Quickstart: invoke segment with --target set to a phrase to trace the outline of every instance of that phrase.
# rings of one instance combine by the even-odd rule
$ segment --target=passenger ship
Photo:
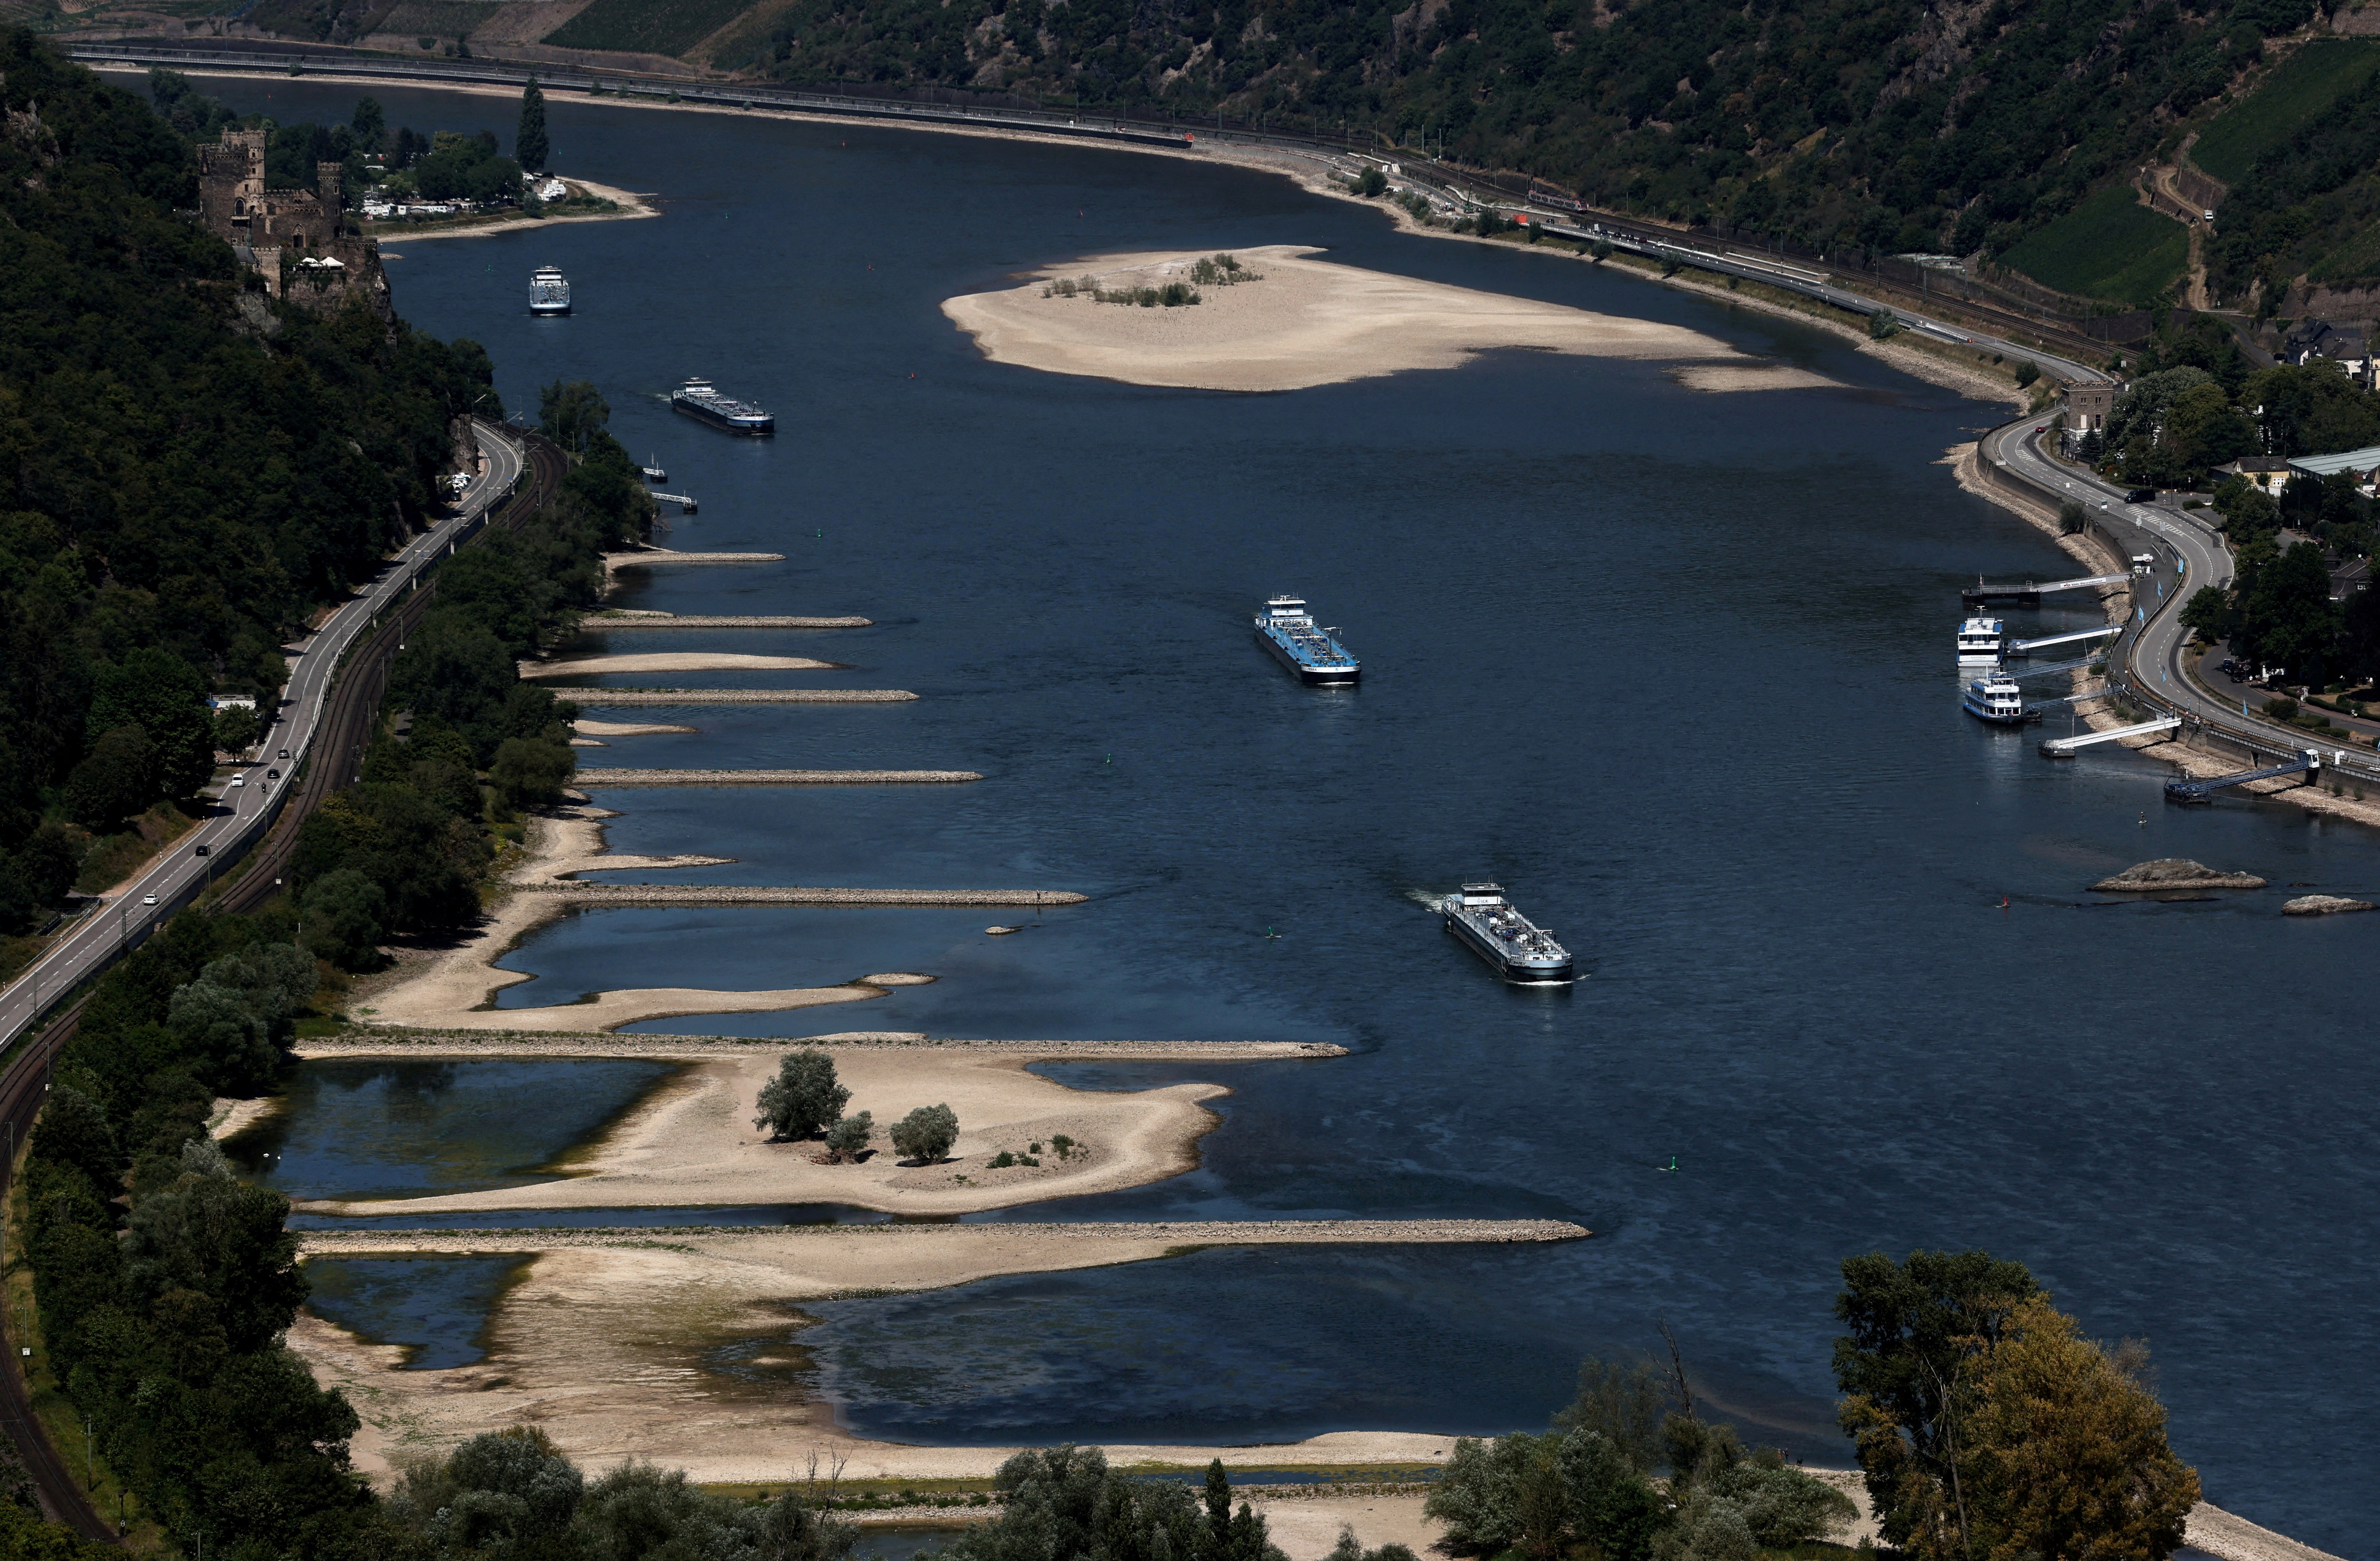
[[[1996,666],[2001,661],[2006,644],[2003,620],[1976,616],[1962,621],[1957,635],[1958,666]]]
[[[773,433],[773,416],[759,406],[720,394],[706,379],[691,378],[669,396],[672,407],[730,432],[766,437]]]
[[[566,316],[572,312],[569,283],[558,269],[547,267],[536,270],[532,275],[530,292],[530,310],[535,316]]]
[[[1306,684],[1354,684],[1360,676],[1360,663],[1336,641],[1333,631],[1317,625],[1304,599],[1286,595],[1270,598],[1254,621],[1257,638]]]
[[[1439,906],[1446,928],[1489,963],[1505,980],[1522,984],[1560,984],[1574,979],[1572,957],[1548,930],[1538,928],[1507,902],[1501,886],[1492,883],[1465,883],[1459,892],[1442,896]]]
[[[1971,680],[1962,697],[1962,708],[1989,723],[2019,725],[2039,718],[2024,705],[2020,684],[2012,677],[1995,672]]]

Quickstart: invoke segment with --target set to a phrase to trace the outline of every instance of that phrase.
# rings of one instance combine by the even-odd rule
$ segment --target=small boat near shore
[[[1506,981],[1519,984],[1564,985],[1574,978],[1572,958],[1549,930],[1539,928],[1510,904],[1500,885],[1482,882],[1465,884],[1459,891],[1442,897],[1439,906],[1445,928],[1491,965]]]
[[[2013,678],[1995,672],[1971,680],[1961,697],[1962,708],[1979,719],[1992,724],[2021,725],[2041,719],[2039,712],[2024,706],[2021,684]]]
[[[1963,620],[1957,633],[1958,665],[1961,667],[1975,666],[1996,666],[2002,660],[2007,640],[2003,619],[1974,616]]]
[[[1360,664],[1335,638],[1336,630],[1317,625],[1304,599],[1285,595],[1271,597],[1255,619],[1255,629],[1260,643],[1308,684],[1353,684],[1360,678]]]
[[[648,483],[657,483],[668,480],[667,471],[659,465],[657,455],[650,458],[648,464],[640,466],[639,470],[642,477]]]

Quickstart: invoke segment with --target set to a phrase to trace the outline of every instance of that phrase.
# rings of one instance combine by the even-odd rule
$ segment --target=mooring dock
[[[2167,800],[2188,804],[2210,802],[2216,791],[2260,780],[2274,779],[2302,772],[2307,774],[2311,784],[2313,773],[2319,770],[2321,763],[2319,752],[2307,750],[2294,760],[2232,775],[2203,779],[2177,779],[2167,780],[2164,790]]]
[[[2022,586],[1989,586],[1980,579],[1973,587],[1962,587],[1961,594],[1965,606],[1972,608],[1993,604],[2037,606],[2042,596],[2070,591],[2128,584],[2132,577],[2128,574],[2112,574],[2085,577],[2077,577],[2041,584],[2028,583]]]
[[[2046,740],[2040,744],[2040,752],[2047,757],[2068,757],[2082,748],[2127,737],[2175,730],[2181,724],[2178,718],[2163,718],[2158,720],[2064,738]]]
[[[2005,654],[2013,658],[2026,658],[2034,650],[2070,645],[2121,634],[2125,625],[2119,623],[2034,639],[2008,642]]]

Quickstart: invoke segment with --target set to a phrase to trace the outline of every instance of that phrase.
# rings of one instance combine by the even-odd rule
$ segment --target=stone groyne
[[[588,687],[565,689],[561,696],[581,706],[639,707],[710,704],[857,704],[904,702],[918,699],[917,694],[905,690],[742,689],[625,689]]]
[[[971,782],[984,779],[978,772],[953,770],[838,770],[582,768],[577,771],[572,783],[578,788],[677,786],[739,786],[890,784],[933,784]]]
[[[760,629],[838,629],[873,626],[873,621],[864,617],[754,616],[686,615],[648,611],[615,611],[592,614],[580,621],[581,630],[658,629],[680,628],[699,629],[743,628]]]
[[[456,1031],[375,1027],[339,1036],[299,1040],[293,1048],[303,1059],[369,1056],[458,1057],[509,1055],[678,1058],[749,1054],[755,1047],[784,1048],[795,1044],[783,1038],[558,1032]],[[803,1037],[798,1045],[839,1050],[917,1049],[1038,1059],[1230,1062],[1328,1059],[1350,1055],[1347,1048],[1331,1043],[1244,1041],[1197,1042],[1152,1040],[1047,1041],[934,1039],[917,1034],[872,1032]]]
[[[777,552],[685,552],[662,549],[647,549],[602,555],[604,563],[610,569],[673,564],[746,564],[782,562],[786,555]]]
[[[629,904],[736,904],[1036,907],[1084,903],[1088,897],[1073,891],[1023,890],[926,890],[758,886],[695,886],[551,881],[516,885],[518,891],[556,896],[582,902]]]
[[[1178,1246],[1329,1244],[1509,1244],[1577,1240],[1593,1235],[1586,1227],[1560,1220],[1464,1220],[1448,1219],[1067,1224],[1016,1221],[933,1227],[928,1239],[940,1242],[1007,1241],[1020,1236],[1053,1237],[1071,1242],[1162,1242]],[[917,1227],[883,1223],[803,1228],[695,1226],[509,1228],[475,1229],[309,1230],[299,1233],[301,1252],[312,1256],[376,1252],[530,1252],[664,1241],[678,1243],[698,1240],[708,1249],[741,1240],[821,1242],[868,1239],[889,1233],[913,1240]]]

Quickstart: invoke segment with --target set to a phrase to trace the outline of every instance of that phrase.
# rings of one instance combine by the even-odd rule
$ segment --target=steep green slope
[[[2118,184],[2097,191],[2059,220],[2026,236],[2002,257],[2003,263],[2049,286],[2076,295],[2146,306],[2157,302],[2180,280],[2188,260],[2188,234],[2178,223],[2140,205],[2131,187]]]
[[[0,139],[0,933],[11,930],[57,893],[67,819],[98,829],[158,797],[188,794],[190,747],[202,780],[212,745],[188,731],[205,689],[272,694],[285,677],[279,649],[314,607],[376,570],[381,554],[423,514],[448,452],[447,419],[486,389],[486,356],[467,343],[455,349],[361,311],[327,321],[273,308],[248,287],[228,247],[172,212],[195,204],[193,152],[143,102],[54,56],[22,31],[0,30],[0,91],[13,122]],[[128,726],[85,780],[72,787],[79,765]]]
[[[2303,273],[2315,282],[2343,282],[2380,275],[2380,74],[2374,74],[2260,156],[2218,211],[2218,236],[2209,253],[2209,277],[2228,294],[2243,295],[2255,284],[2269,309],[2291,279]]]
[[[2328,109],[2343,95],[2362,86],[2380,66],[2380,40],[2313,40],[2297,50],[2258,83],[2252,92],[2211,120],[2189,153],[2192,163],[2228,186],[2246,178],[2258,157],[2287,141],[2295,131]]]
[[[2007,0],[1927,5],[1919,0],[1183,0],[1164,6],[1112,0],[795,0],[759,63],[784,80],[978,85],[1196,117],[1217,110],[1286,127],[1370,131],[1399,145],[1437,147],[1475,164],[1521,169],[1575,188],[1599,202],[1669,218],[1718,218],[1821,246],[2001,252],[2163,150],[2180,120],[2225,91],[2271,35],[2305,24],[2305,0],[2252,0],[2185,11],[2170,0]]]

